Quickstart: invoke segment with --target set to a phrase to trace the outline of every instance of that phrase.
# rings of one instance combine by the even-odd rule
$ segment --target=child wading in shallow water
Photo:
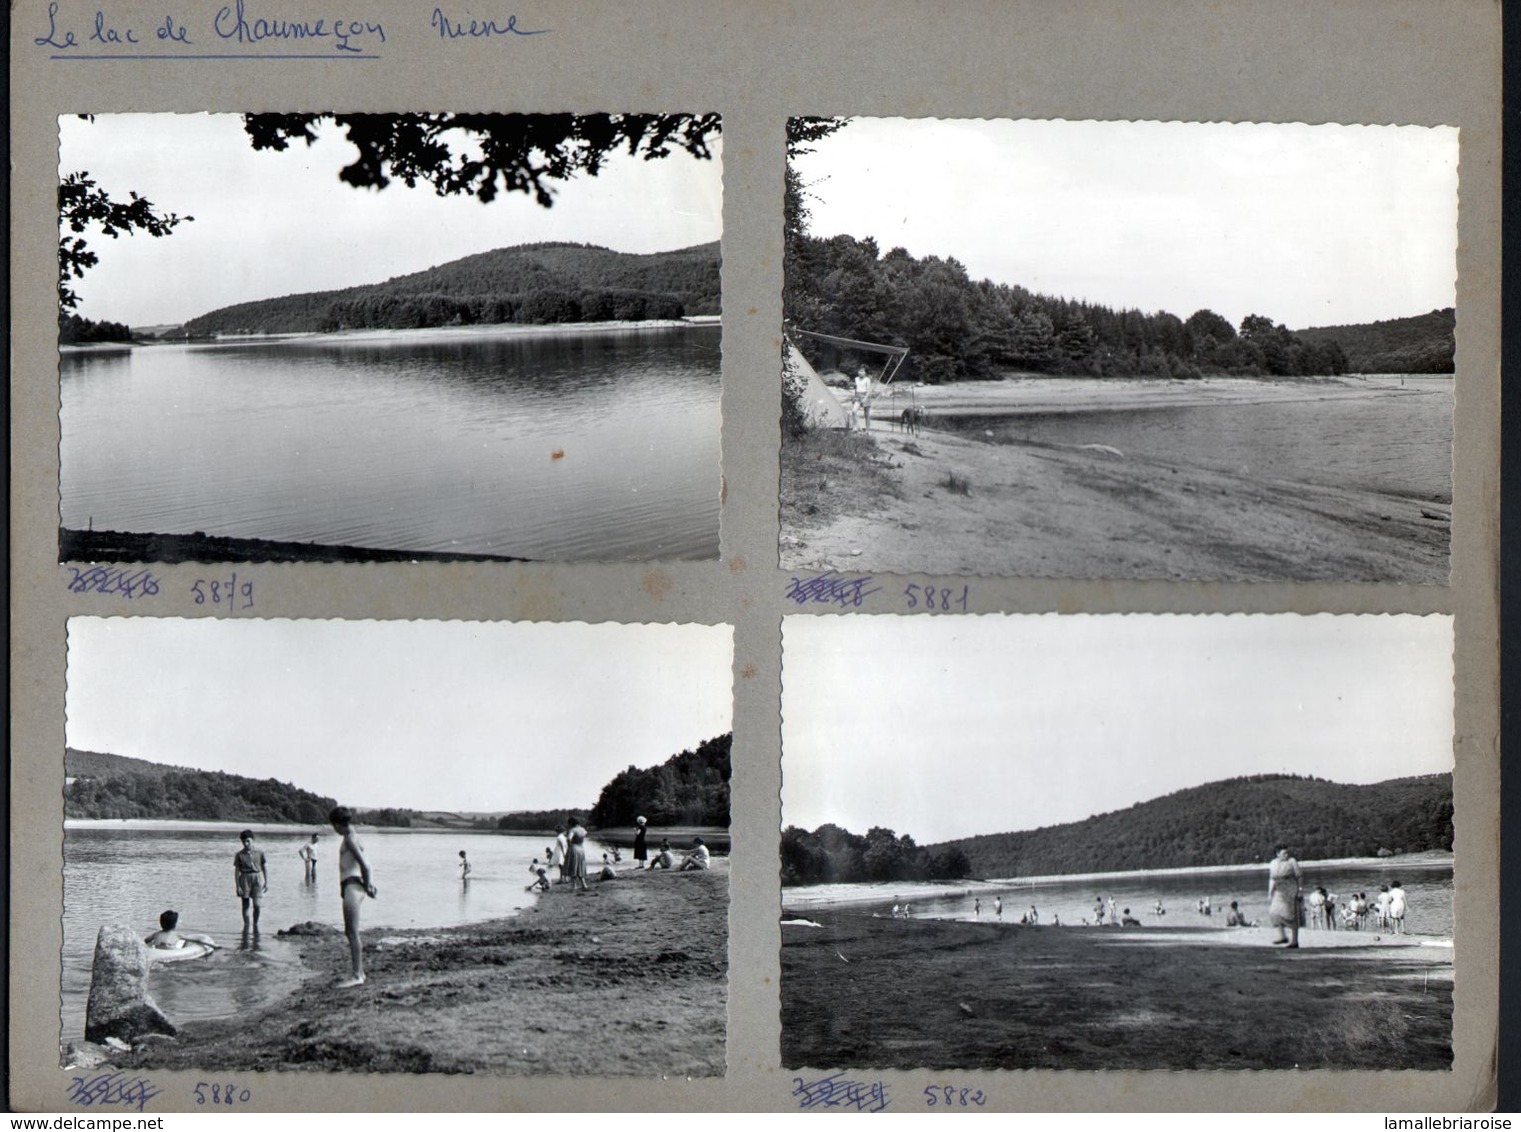
[[[245,934],[251,929],[256,936],[259,931],[260,908],[262,895],[268,891],[267,863],[264,853],[255,847],[253,831],[244,829],[239,836],[243,848],[234,855],[235,891],[241,902],[243,925]]]
[[[352,828],[353,814],[347,807],[339,806],[330,813],[330,820],[334,829],[342,838],[339,860],[340,870],[340,889],[343,908],[345,931],[349,943],[352,965],[352,977],[337,983],[338,988],[359,986],[365,982],[362,958],[362,942],[360,932],[360,913],[364,896],[374,898],[377,892],[371,881],[370,868]]]

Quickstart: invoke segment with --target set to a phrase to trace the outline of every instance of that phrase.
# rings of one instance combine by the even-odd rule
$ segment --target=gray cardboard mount
[[[57,116],[86,111],[291,110],[720,111],[724,130],[722,449],[726,490],[719,562],[652,566],[292,565],[257,567],[262,616],[732,622],[735,627],[734,844],[726,1078],[706,1081],[284,1074],[239,1076],[265,1110],[510,1109],[787,1109],[797,1106],[777,1055],[780,619],[790,608],[776,563],[782,175],[785,119],[792,114],[1453,125],[1461,130],[1455,478],[1451,586],[1120,584],[984,579],[974,588],[974,611],[1201,612],[1448,612],[1456,615],[1457,981],[1451,1072],[1157,1073],[983,1072],[961,1074],[1000,1107],[1022,1110],[1112,1108],[1469,1110],[1492,1105],[1497,1024],[1498,752],[1497,544],[1499,431],[1500,9],[1484,0],[1045,2],[764,4],[683,0],[476,5],[457,14],[551,30],[541,37],[443,42],[430,23],[432,4],[359,0],[341,13],[287,2],[257,14],[303,19],[339,14],[385,25],[381,59],[330,65],[275,61],[55,61],[47,44],[49,0],[12,6],[12,669],[10,1071],[15,1110],[70,1110],[57,1050],[66,619],[71,615],[147,613],[125,599],[71,594],[57,559],[59,406],[55,319]],[[221,0],[101,4],[57,0],[58,15],[87,35],[98,7],[119,27],[209,26]],[[197,566],[167,566],[153,615],[200,616],[187,588]],[[155,1074],[154,1111],[193,1108],[191,1074]],[[881,1074],[901,1097],[917,1096],[928,1074]]]

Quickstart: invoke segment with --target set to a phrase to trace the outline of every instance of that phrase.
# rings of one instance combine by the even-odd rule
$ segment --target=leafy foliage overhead
[[[130,190],[127,202],[114,198],[85,171],[66,174],[59,184],[58,199],[60,232],[58,268],[60,316],[77,308],[79,298],[73,287],[73,281],[83,278],[86,270],[98,263],[98,254],[90,248],[83,234],[93,229],[113,239],[143,231],[154,237],[167,236],[182,222],[193,221],[193,217],[158,210],[152,202]]]
[[[395,178],[410,187],[427,182],[440,195],[471,195],[487,204],[501,191],[531,193],[544,208],[553,205],[552,182],[563,182],[580,173],[595,176],[611,153],[623,151],[651,161],[680,150],[698,159],[712,158],[712,139],[720,133],[720,115],[435,113],[429,114],[248,114],[243,120],[254,149],[285,150],[292,141],[317,142],[317,124],[330,118],[358,151],[358,157],[338,174],[343,181],[355,187],[383,189]]]

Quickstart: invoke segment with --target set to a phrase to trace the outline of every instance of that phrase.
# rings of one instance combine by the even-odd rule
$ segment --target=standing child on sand
[[[254,846],[254,833],[250,830],[244,830],[239,834],[242,847],[234,858],[235,891],[241,902],[243,923],[245,933],[251,930],[258,935],[261,897],[268,889],[267,865],[264,853]],[[252,914],[250,923],[250,907]]]
[[[349,943],[352,968],[351,977],[336,984],[340,988],[360,986],[365,982],[362,958],[362,941],[360,933],[360,914],[364,897],[376,898],[377,891],[372,883],[370,868],[361,845],[352,831],[353,814],[349,808],[340,805],[330,812],[330,820],[334,829],[342,838],[340,853],[340,887],[346,935]]]
[[[1003,913],[1003,903],[1001,897],[996,897],[994,904],[996,919],[1001,922]]]

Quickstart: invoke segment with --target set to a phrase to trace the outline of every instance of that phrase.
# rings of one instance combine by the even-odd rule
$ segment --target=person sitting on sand
[[[304,882],[308,884],[316,883],[316,869],[317,855],[315,851],[315,846],[318,841],[318,835],[314,833],[310,837],[309,842],[303,845],[298,852],[304,866]]]
[[[605,881],[615,879],[617,875],[613,867],[612,858],[608,852],[602,853],[602,866],[599,875],[599,880]]]
[[[1127,907],[1123,909],[1122,916],[1119,922],[1122,927],[1135,926],[1141,926],[1141,921],[1131,915],[1130,909]]]
[[[658,868],[663,869],[672,869],[675,865],[675,859],[668,840],[663,839],[658,851],[646,867],[650,870]]]
[[[348,807],[338,806],[330,812],[330,823],[342,839],[339,857],[340,875],[340,890],[346,935],[349,943],[352,968],[351,977],[336,984],[340,989],[362,985],[365,981],[362,956],[362,941],[360,931],[360,917],[363,898],[376,898],[377,891],[371,880],[371,870],[360,843],[353,833],[353,813]]]
[[[680,866],[680,871],[695,870],[708,870],[711,864],[710,853],[702,838],[697,836],[693,841],[693,847],[685,856]]]
[[[1226,927],[1245,927],[1254,926],[1240,910],[1236,901],[1231,901],[1226,919]]]
[[[549,891],[551,886],[547,876],[547,867],[536,857],[529,866],[529,872],[537,878],[528,886],[527,891],[538,889]]]
[[[235,891],[241,902],[244,931],[258,933],[261,897],[268,889],[267,863],[264,853],[255,847],[253,831],[244,829],[239,836],[243,848],[234,855]]]
[[[166,950],[182,948],[186,943],[197,943],[214,948],[218,946],[210,936],[190,931],[181,932],[177,930],[178,914],[175,910],[166,910],[159,917],[160,930],[145,938],[144,943],[151,948]]]
[[[1297,861],[1291,856],[1287,847],[1279,847],[1269,869],[1269,921],[1278,933],[1272,944],[1297,948],[1300,922],[1300,895],[1301,871]]]
[[[1404,924],[1407,908],[1407,898],[1399,880],[1395,878],[1390,885],[1389,892],[1388,918],[1391,930],[1397,934],[1404,934]]]

